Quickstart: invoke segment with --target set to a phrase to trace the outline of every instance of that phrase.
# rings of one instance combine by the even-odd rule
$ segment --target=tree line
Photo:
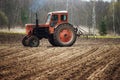
[[[93,8],[93,1],[89,1],[79,0],[47,0],[0,0],[0,28],[12,28],[10,27],[20,26],[25,27],[23,26],[27,23],[35,23],[35,13],[38,13],[39,19],[39,23],[45,23],[47,15],[48,12],[55,11],[64,10],[68,10],[69,14],[69,22],[75,25],[82,25],[86,26],[90,28],[92,28],[92,23],[93,25],[92,18],[93,12],[92,14]],[[105,29],[105,33],[109,32],[113,32],[113,24],[115,27],[115,32],[118,34],[120,34],[120,0],[118,0],[115,2],[114,3],[114,8],[113,6],[113,2],[104,2],[103,0],[100,0],[96,1],[95,9],[96,17],[96,28],[99,28],[97,29],[102,30],[102,28],[104,32]],[[113,14],[114,16],[114,24],[113,21]],[[114,9],[114,14],[113,11],[113,7]],[[102,27],[103,25],[103,28]]]

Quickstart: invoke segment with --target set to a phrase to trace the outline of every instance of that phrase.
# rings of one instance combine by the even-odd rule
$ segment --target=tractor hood
[[[30,34],[31,31],[32,33],[33,28],[37,27],[36,26],[36,24],[27,24],[25,25],[26,29],[26,34]],[[49,27],[49,24],[38,24],[38,27]]]

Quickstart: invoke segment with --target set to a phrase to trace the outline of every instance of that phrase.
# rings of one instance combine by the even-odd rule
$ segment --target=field
[[[21,43],[22,37],[25,35],[17,34],[9,34],[4,33],[0,34],[0,80],[120,80],[120,38],[109,39],[103,38],[105,39],[96,39],[92,38],[88,39],[84,38],[78,38],[75,44],[71,47],[54,47],[49,44],[47,40],[43,39],[41,42],[40,46],[36,48],[27,47],[23,47]]]

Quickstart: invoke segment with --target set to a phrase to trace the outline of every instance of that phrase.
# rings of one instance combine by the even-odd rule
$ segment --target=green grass
[[[112,36],[108,35],[110,36],[79,36],[82,38],[97,38],[100,39],[98,38],[103,39],[111,39],[120,38],[120,36]],[[17,32],[19,33],[15,32],[10,32],[6,31],[8,32],[0,32],[0,34],[4,34],[8,35],[7,34],[12,35],[16,34],[14,35],[20,34],[18,35],[22,34],[20,35],[24,35],[26,34],[22,32],[22,33]]]
[[[19,32],[7,32],[9,31],[5,32],[1,31],[0,34],[12,34],[10,35],[19,34],[24,34],[22,35],[26,34],[22,32],[21,33]]]
[[[113,38],[111,39],[120,38],[120,36],[88,36],[88,38],[99,38],[104,39],[111,38],[109,39]]]
[[[97,36],[99,35],[95,36],[91,35],[91,36],[86,35],[82,36],[84,35],[79,36],[82,38],[96,38],[100,39],[98,38],[103,39],[113,39],[120,38],[120,36],[106,35],[108,36]]]

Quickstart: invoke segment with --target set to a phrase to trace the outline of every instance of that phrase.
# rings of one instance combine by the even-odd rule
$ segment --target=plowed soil
[[[54,47],[49,44],[47,40],[43,39],[41,42],[40,46],[35,48],[27,47],[22,46],[21,42],[23,35],[12,35],[0,34],[0,80],[120,80],[120,39],[92,39],[78,38],[76,42],[73,46],[69,47]]]

